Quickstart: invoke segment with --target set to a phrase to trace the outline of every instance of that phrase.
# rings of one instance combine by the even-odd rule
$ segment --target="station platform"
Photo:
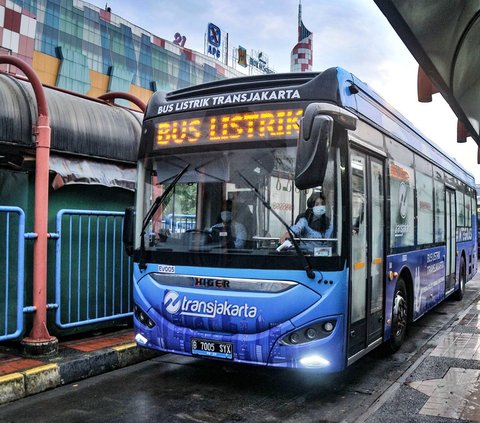
[[[395,423],[400,421],[417,422],[480,422],[480,271],[466,285],[466,292],[462,302],[464,306],[462,310],[451,315],[448,323],[422,348],[423,352],[409,367],[369,408],[367,412],[357,419],[357,423]],[[438,313],[445,313],[440,304]]]
[[[0,404],[4,404],[15,400],[60,386],[140,362],[158,356],[158,352],[137,347],[134,341],[134,334],[133,329],[122,329],[116,331],[92,333],[67,340],[60,340],[58,354],[50,356],[34,357],[26,357],[21,355],[20,348],[14,343],[0,346]]]

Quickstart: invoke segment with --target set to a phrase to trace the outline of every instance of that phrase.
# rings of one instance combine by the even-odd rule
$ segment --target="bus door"
[[[456,249],[456,204],[455,191],[447,187],[446,190],[446,275],[445,294],[447,295],[451,293],[455,286],[455,271]]]
[[[384,160],[352,149],[351,158],[351,212],[352,220],[350,281],[351,285],[350,294],[348,341],[348,357],[354,361],[356,354],[368,348],[372,348],[380,343],[383,335],[384,285],[385,264],[384,255],[385,241],[385,181]]]

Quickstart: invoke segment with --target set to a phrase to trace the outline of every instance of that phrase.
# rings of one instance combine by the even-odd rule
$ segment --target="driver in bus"
[[[227,248],[244,248],[247,237],[247,232],[245,227],[242,223],[232,220],[232,207],[233,205],[231,200],[223,200],[220,216],[220,222],[210,228],[210,232],[214,242],[218,242]]]
[[[307,202],[307,210],[298,216],[295,224],[290,227],[290,229],[296,237],[305,238],[331,238],[333,233],[333,226],[326,213],[327,209],[325,198],[321,193],[316,192],[310,196]],[[281,244],[290,238],[288,232],[286,232],[280,239]]]

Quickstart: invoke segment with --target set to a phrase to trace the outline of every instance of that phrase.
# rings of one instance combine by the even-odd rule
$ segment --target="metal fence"
[[[196,216],[187,214],[168,214],[162,221],[162,229],[168,229],[172,233],[182,233],[186,231],[186,230],[195,229],[196,225]]]
[[[62,328],[68,328],[121,318],[132,314],[132,262],[125,253],[122,243],[124,212],[72,210],[65,209],[58,211],[56,219],[56,230],[58,237],[56,247],[55,281],[56,305],[56,324]]]
[[[19,338],[23,331],[24,279],[24,251],[25,229],[25,215],[22,209],[15,207],[0,206],[0,341],[4,341]]]

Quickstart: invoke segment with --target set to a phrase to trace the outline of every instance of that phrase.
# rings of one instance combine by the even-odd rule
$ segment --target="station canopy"
[[[51,129],[51,142],[50,171],[57,174],[56,181],[58,187],[74,183],[103,185],[113,187],[121,187],[131,190],[135,187],[136,164],[141,131],[142,114],[129,109],[112,105],[101,101],[50,87],[44,87],[49,114],[49,121]],[[30,83],[6,74],[0,74],[0,166],[21,169],[25,168],[35,157],[35,136],[33,127],[37,119],[37,108],[35,96]]]
[[[377,5],[415,58],[424,72],[437,89],[444,97],[464,127],[480,147],[480,56],[479,52],[480,38],[480,2],[471,0],[374,0]],[[419,77],[419,100],[421,86]]]

